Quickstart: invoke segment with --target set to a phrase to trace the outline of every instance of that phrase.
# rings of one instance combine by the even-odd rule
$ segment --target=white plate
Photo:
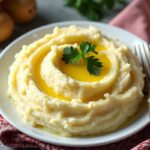
[[[7,83],[9,71],[8,69],[14,60],[14,55],[21,49],[22,45],[31,43],[33,41],[42,37],[46,34],[51,32],[54,27],[57,26],[63,27],[64,26],[75,25],[87,27],[87,26],[92,25],[98,28],[103,31],[103,33],[110,37],[115,38],[117,38],[129,46],[131,46],[131,43],[135,40],[143,40],[128,32],[121,29],[104,24],[100,23],[89,22],[77,21],[73,21],[71,22],[64,22],[47,25],[31,31],[25,34],[13,42],[8,46],[5,49],[1,54],[0,57],[0,110],[3,117],[11,124],[19,130],[28,135],[34,138],[38,139],[42,141],[59,145],[72,146],[90,146],[101,145],[111,143],[122,139],[131,135],[135,133],[144,127],[149,122],[147,106],[146,101],[145,103],[141,108],[136,117],[125,126],[111,133],[103,135],[91,137],[77,138],[63,137],[51,134],[36,128],[30,126],[30,125],[23,123],[21,118],[17,112],[16,111],[13,105],[9,100],[6,93],[7,89]]]

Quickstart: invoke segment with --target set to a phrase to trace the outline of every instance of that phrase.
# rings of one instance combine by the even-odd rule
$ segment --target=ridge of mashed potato
[[[95,27],[91,27],[86,28],[74,26],[60,28],[58,27],[54,28],[53,32],[34,42],[29,45],[24,45],[21,51],[15,55],[15,60],[11,67],[8,82],[8,94],[18,111],[23,117],[24,121],[34,126],[40,126],[53,133],[59,134],[63,136],[80,136],[95,135],[113,131],[119,127],[131,116],[136,112],[139,107],[142,100],[143,94],[142,92],[144,84],[142,69],[134,55],[130,51],[128,47],[120,42],[106,37]],[[61,59],[63,50],[65,47],[72,46],[78,48],[80,43],[85,41],[87,41],[97,45],[98,56],[103,63],[103,67],[99,76],[88,75],[84,65],[80,66],[69,64],[63,64]]]

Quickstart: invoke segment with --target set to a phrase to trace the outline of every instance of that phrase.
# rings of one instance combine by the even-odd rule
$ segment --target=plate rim
[[[27,35],[31,35],[31,34],[36,32],[41,31],[44,29],[49,27],[51,29],[55,27],[56,26],[64,26],[75,25],[82,24],[88,26],[91,24],[91,25],[95,25],[96,27],[101,25],[106,27],[111,26],[113,28],[122,32],[126,32],[126,33],[131,35],[135,37],[136,39],[140,39],[141,41],[145,41],[135,35],[123,29],[109,25],[104,23],[89,21],[65,21],[63,22],[58,22],[50,24],[45,25],[34,29],[29,31],[24,34],[20,36],[16,39],[12,41],[9,45],[4,48],[0,54],[0,60],[6,52],[10,50],[11,47],[18,42],[24,39]],[[26,132],[15,124],[2,110],[0,106],[0,114],[12,125],[20,131],[27,135],[28,135],[33,138],[37,139],[41,141],[46,142],[53,144],[64,146],[76,147],[77,146],[83,147],[90,146],[95,146],[108,144],[113,143],[117,141],[121,140],[130,136],[136,133],[143,128],[150,122],[148,121],[144,123],[146,124],[141,125],[135,130],[129,134],[125,136],[120,137],[120,138],[109,141],[106,141],[102,143],[95,142],[85,143],[75,143],[77,142],[72,143],[57,141],[51,141],[46,139],[42,139],[36,136],[35,135],[37,135],[37,133],[34,135],[32,134],[28,132]]]

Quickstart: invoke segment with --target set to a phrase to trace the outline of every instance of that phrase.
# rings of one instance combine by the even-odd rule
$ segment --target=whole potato
[[[5,0],[2,2],[2,6],[4,9],[5,10],[12,16],[15,22],[20,23],[24,23],[30,21],[35,17],[36,13],[36,1],[34,0]]]
[[[14,23],[12,18],[6,13],[2,11],[0,13],[0,43],[3,42],[8,39],[11,35],[14,29]]]

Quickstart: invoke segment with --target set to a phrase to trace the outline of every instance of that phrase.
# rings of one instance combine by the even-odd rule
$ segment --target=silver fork
[[[133,44],[133,50],[132,48],[133,53],[137,56],[143,68],[143,70],[146,76],[145,77],[146,89],[148,93],[149,113],[149,120],[150,118],[150,49],[149,45],[146,42],[136,41]]]

